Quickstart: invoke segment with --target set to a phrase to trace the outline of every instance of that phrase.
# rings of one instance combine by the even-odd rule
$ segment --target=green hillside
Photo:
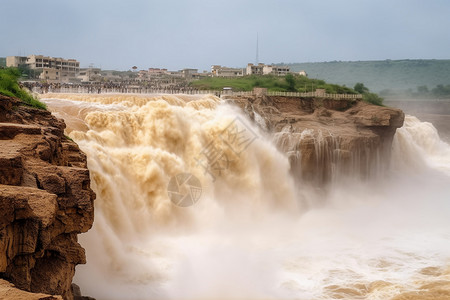
[[[376,105],[382,105],[383,99],[377,95],[370,92],[368,88],[363,84],[359,83],[353,88],[328,83],[323,80],[317,79],[313,79],[303,76],[291,74],[288,74],[284,76],[262,75],[252,75],[240,77],[225,78],[221,77],[210,77],[194,81],[189,84],[196,89],[207,90],[221,90],[224,88],[231,88],[235,91],[250,91],[256,87],[266,88],[270,91],[291,92],[309,92],[314,91],[317,89],[325,89],[327,93],[334,94],[355,94],[359,93],[363,95],[363,100]]]
[[[295,92],[309,92],[314,91],[318,88],[321,89],[325,89],[327,93],[345,94],[348,93],[353,94],[357,93],[351,88],[345,87],[339,85],[327,83],[323,80],[313,79],[303,76],[290,74],[285,76],[261,75],[252,75],[240,77],[222,78],[224,77],[210,77],[194,81],[190,83],[191,86],[202,90],[221,90],[226,87],[230,87],[235,91],[250,91],[255,87],[259,87],[266,88],[270,91]]]
[[[21,99],[25,104],[38,108],[42,109],[46,109],[46,105],[40,101],[20,86],[18,81],[21,75],[20,71],[15,68],[7,68],[3,69],[0,69],[0,95],[4,95],[9,97],[13,97]]]
[[[365,84],[369,89],[376,92],[380,92],[384,90],[402,91],[410,89],[416,90],[418,86],[427,86],[430,90],[438,85],[446,85],[450,84],[450,60],[386,60],[382,61],[365,61],[343,62],[339,61],[312,63],[298,63],[288,64],[292,71],[297,72],[301,70],[305,70],[310,78],[319,78],[329,82],[353,87],[356,83],[361,82]]]

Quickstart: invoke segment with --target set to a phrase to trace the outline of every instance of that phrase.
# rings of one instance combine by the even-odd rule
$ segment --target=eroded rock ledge
[[[77,235],[90,229],[93,223],[94,214],[93,203],[96,194],[90,189],[89,172],[86,165],[86,157],[75,143],[64,135],[64,122],[53,117],[50,112],[21,105],[19,100],[0,95],[0,278],[8,281],[23,291],[53,295],[60,295],[65,299],[73,299],[71,285],[75,270],[75,266],[86,262],[84,249],[77,243]],[[4,285],[5,281],[0,281],[0,299],[16,299],[8,296],[15,287]],[[33,299],[54,299],[41,296]],[[19,293],[25,300],[27,294]]]
[[[278,147],[289,156],[292,171],[298,176],[306,180],[313,181],[320,185],[331,181],[334,177],[348,174],[360,176],[364,178],[370,177],[388,164],[393,137],[397,129],[403,125],[404,119],[404,113],[398,109],[376,106],[357,100],[349,99],[336,100],[324,98],[307,98],[272,96],[261,95],[259,96],[236,96],[225,98],[239,106],[257,123],[267,131],[271,132],[275,137]]]

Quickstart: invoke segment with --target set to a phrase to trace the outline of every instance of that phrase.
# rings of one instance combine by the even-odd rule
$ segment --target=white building
[[[16,67],[16,68],[27,63],[27,57],[17,56],[9,56],[7,57],[6,58],[6,66],[9,67]]]
[[[251,63],[249,63],[246,69],[246,74],[249,75],[271,75],[282,76],[287,74],[290,73],[290,67],[286,66],[266,65],[262,63],[255,65]]]
[[[41,74],[39,75],[39,79],[50,82],[59,82],[61,78],[61,71],[59,71],[55,69],[47,68],[43,68]]]
[[[263,75],[263,72],[264,64],[261,63],[257,65],[255,65],[251,63],[250,62],[247,66],[246,71],[246,75]]]
[[[287,66],[266,65],[265,65],[264,64],[263,70],[263,74],[266,75],[271,75],[282,76],[287,74],[290,73],[290,68]]]
[[[213,65],[211,68],[211,72],[213,77],[240,77],[244,76],[245,72],[245,69],[241,68],[233,68],[225,67],[218,65]]]
[[[26,57],[20,56],[8,56],[6,60],[7,60],[7,67],[18,67],[21,65],[27,65],[30,69],[42,71],[39,77],[42,80],[46,80],[52,82],[67,82],[73,80],[78,75],[80,68],[80,64],[77,60],[73,59],[67,59],[51,57],[40,55],[30,55]]]
[[[78,74],[77,79],[81,80],[81,82],[87,82],[100,81],[102,80],[101,69],[99,68],[81,68]]]

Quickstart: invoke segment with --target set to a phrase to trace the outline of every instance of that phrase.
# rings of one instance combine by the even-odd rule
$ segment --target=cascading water
[[[441,142],[431,126],[408,116],[404,127],[397,132],[393,145],[393,170],[384,177],[362,181],[358,175],[342,184],[336,184],[325,193],[293,176],[289,160],[301,161],[302,153],[296,149],[296,139],[312,139],[316,155],[337,164],[348,155],[339,151],[339,139],[322,133],[322,139],[313,139],[313,132],[291,133],[287,127],[272,140],[236,109],[215,97],[106,95],[50,95],[44,100],[52,110],[66,121],[68,133],[87,155],[93,190],[97,193],[95,222],[92,229],[79,240],[87,250],[88,265],[77,267],[75,282],[81,285],[85,293],[100,299],[347,299],[387,299],[413,291],[421,292],[425,285],[437,298],[444,293],[442,283],[450,282],[450,238],[448,213],[450,209],[448,186],[449,146]],[[167,189],[170,179],[180,173],[189,173],[198,178],[201,186],[201,197],[193,206],[179,207],[171,202]],[[422,162],[411,171],[411,160]],[[287,156],[278,151],[274,144],[288,152]]]
[[[428,166],[434,169],[438,169],[450,175],[450,146],[440,139],[437,131],[431,123],[427,122],[421,122],[415,117],[411,116],[407,116],[403,127],[398,130],[393,143],[393,163],[396,164],[396,169],[410,169],[420,171],[424,166]]]
[[[327,131],[310,129],[305,129],[300,132],[295,132],[291,125],[287,125],[279,132],[274,134],[274,142],[281,151],[286,154],[289,159],[293,175],[298,179],[306,179],[314,182],[318,185],[323,185],[329,182],[339,184],[343,177],[359,177],[362,179],[372,179],[382,174],[384,170],[384,164],[380,160],[380,150],[377,144],[374,140],[361,138],[358,145],[351,149],[346,149],[342,142],[342,137]]]

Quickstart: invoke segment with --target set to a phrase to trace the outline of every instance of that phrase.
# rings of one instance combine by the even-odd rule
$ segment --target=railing
[[[362,95],[360,94],[333,94],[313,92],[302,93],[296,92],[267,92],[266,94],[269,96],[280,96],[309,98],[313,97],[318,98],[322,98],[341,99],[362,99]]]
[[[147,88],[136,86],[110,87],[96,86],[86,86],[78,85],[80,86],[46,87],[33,87],[32,91],[36,93],[92,93],[96,94],[107,93],[122,93],[145,94],[180,94],[195,95],[212,94],[218,96],[250,96],[257,95],[252,91],[233,91],[225,90],[221,91],[217,90],[204,90],[182,89],[161,89]],[[358,94],[331,94],[320,92],[309,92],[305,93],[293,92],[267,92],[263,95],[272,96],[292,97],[311,98],[346,99],[362,99],[362,95]]]
[[[226,91],[220,91],[221,96],[222,95],[239,96],[252,96],[256,94],[252,91],[230,91],[224,90]]]
[[[107,87],[83,86],[63,87],[59,87],[55,88],[50,86],[51,87],[33,87],[32,91],[36,93],[80,93],[103,94],[119,93],[142,94],[186,94],[190,95],[205,94],[213,94],[219,96],[223,92],[212,90],[202,90],[180,89],[154,89],[138,87],[129,86],[109,88]]]

